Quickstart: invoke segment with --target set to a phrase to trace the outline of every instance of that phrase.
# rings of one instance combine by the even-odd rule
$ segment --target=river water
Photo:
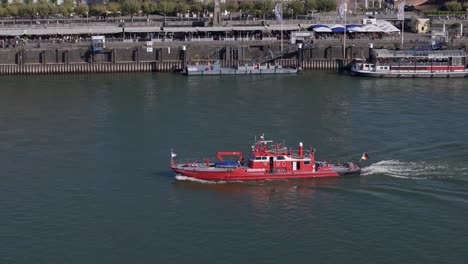
[[[320,263],[464,263],[468,258],[468,163],[468,85],[465,79],[362,79],[329,73],[306,72],[296,76],[231,76],[189,77],[169,74],[84,75],[0,77],[0,263]],[[363,176],[348,178],[222,183],[197,182],[183,177],[175,178],[169,167],[171,148],[182,158],[213,156],[218,151],[249,151],[255,135],[263,134],[268,138],[294,146],[301,141],[317,149],[316,158],[332,161],[358,160],[365,150],[371,158],[364,162]]]

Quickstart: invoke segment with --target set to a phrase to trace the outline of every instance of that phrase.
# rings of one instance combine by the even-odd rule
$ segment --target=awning
[[[376,26],[382,30],[382,32],[388,33],[395,32],[400,32],[400,30],[394,26],[394,25],[387,21],[383,20],[377,20]]]
[[[197,28],[193,27],[163,27],[163,32],[173,33],[188,32],[197,32]]]
[[[375,25],[371,24],[370,24],[368,25],[363,26],[363,28],[365,31],[366,32],[382,32],[384,31]]]
[[[311,30],[317,32],[332,32],[332,31],[329,27],[325,25],[320,25],[320,24],[318,25],[314,25],[308,28],[308,30]]]
[[[196,28],[198,32],[225,32],[232,31],[232,28],[230,27],[198,27]]]
[[[331,27],[332,32],[339,33],[343,33],[345,31],[345,27],[342,25],[337,24]]]
[[[241,26],[239,27],[232,27],[232,30],[235,31],[266,31],[266,28],[262,26]]]
[[[134,33],[141,33],[160,32],[162,31],[160,27],[125,27],[125,32]],[[122,32],[122,29],[121,30]]]
[[[356,32],[366,32],[366,30],[361,27],[363,26],[357,25],[346,25],[346,28],[347,32],[353,33]]]
[[[287,31],[300,30],[300,27],[297,25],[272,25],[270,26],[266,26],[265,28],[270,31],[281,31],[279,30]]]

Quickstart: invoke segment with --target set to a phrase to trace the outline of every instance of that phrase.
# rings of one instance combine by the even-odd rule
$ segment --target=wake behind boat
[[[206,158],[192,161],[174,161],[176,154],[171,151],[171,168],[176,174],[203,180],[228,181],[260,180],[271,179],[317,178],[320,177],[333,177],[353,175],[360,175],[361,170],[357,163],[350,162],[344,163],[329,163],[325,161],[317,161],[315,158],[315,151],[311,146],[309,150],[303,150],[303,144],[300,142],[298,150],[289,149],[277,143],[273,145],[271,140],[265,140],[263,135],[259,140],[255,140],[251,153],[246,164],[244,164],[243,153],[238,151],[220,152],[217,153],[217,160],[213,162]],[[238,158],[236,159],[224,160],[224,156],[233,156]],[[367,160],[368,154],[364,153],[361,159]]]

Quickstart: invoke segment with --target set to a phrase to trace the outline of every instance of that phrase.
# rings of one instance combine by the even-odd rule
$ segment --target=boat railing
[[[290,156],[293,158],[298,158],[296,159],[302,158],[300,154],[299,156],[299,150],[291,150],[290,152]],[[310,151],[308,150],[303,150],[303,157],[307,157],[306,158],[310,157]]]
[[[394,61],[379,61],[377,64],[377,66],[424,66],[439,65],[446,66],[450,66],[449,62],[447,61],[432,61],[428,60],[428,61],[423,60],[421,61],[415,61],[417,62],[411,61],[400,61],[402,62]]]
[[[275,154],[282,154],[288,152],[288,148],[286,147],[282,147],[277,149],[275,146],[271,146],[268,148],[268,152]]]
[[[203,167],[203,166],[207,167],[216,165],[215,164],[215,162],[220,162],[220,160],[216,157],[206,157],[202,158],[191,158],[177,159],[173,159],[174,164],[177,165],[182,165]]]
[[[185,164],[189,165],[192,164],[201,164],[212,163],[218,159],[214,158],[185,158],[183,159],[174,159],[173,162],[178,165]]]

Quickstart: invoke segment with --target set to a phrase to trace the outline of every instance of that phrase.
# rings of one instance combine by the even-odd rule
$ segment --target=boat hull
[[[250,70],[228,69],[215,70],[203,71],[188,71],[183,74],[191,76],[214,75],[254,75],[275,74],[295,74],[299,72],[301,70],[295,69],[286,69],[282,68],[284,69],[268,69]]]
[[[274,172],[268,172],[264,170],[252,169],[245,167],[227,168],[223,169],[195,168],[184,168],[173,165],[172,170],[178,175],[204,180],[215,181],[241,181],[264,180],[287,179],[316,178],[333,177],[359,175],[361,171],[359,167],[351,168],[327,169],[315,171],[296,171],[280,172],[282,171]]]
[[[385,72],[363,71],[355,70],[351,69],[350,74],[354,76],[368,77],[379,78],[464,78],[468,77],[468,71],[464,71],[442,72],[410,72],[412,71],[405,72],[401,71],[390,72],[392,71]]]

